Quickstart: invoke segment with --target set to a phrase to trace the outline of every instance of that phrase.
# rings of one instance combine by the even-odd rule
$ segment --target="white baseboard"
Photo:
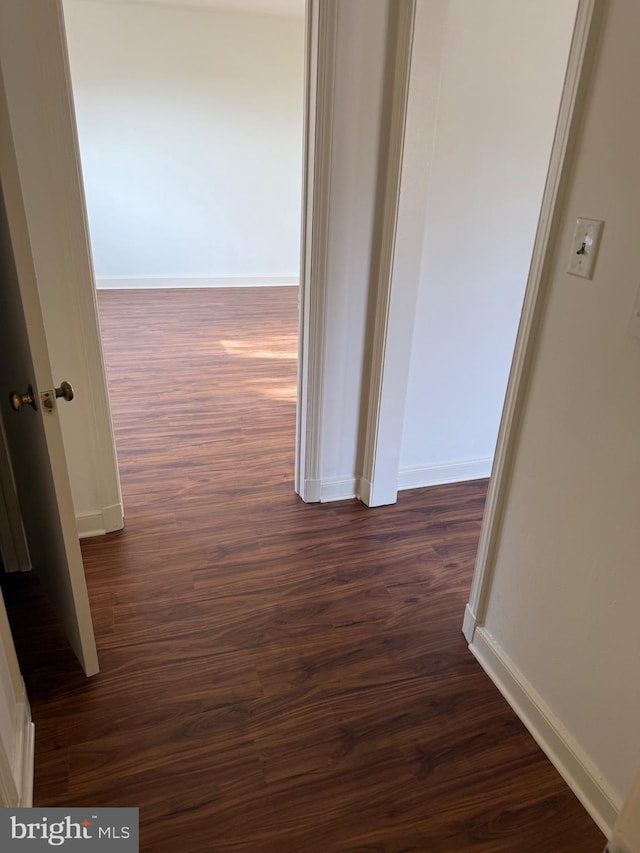
[[[490,476],[493,457],[488,457],[479,459],[414,468],[407,468],[399,470],[398,485],[399,490],[424,487],[484,478]]]
[[[631,847],[628,846],[622,842],[616,841],[611,841],[606,845],[604,853],[634,853]]]
[[[19,800],[17,807],[31,807],[33,802],[35,743],[35,727],[32,721],[30,708],[28,702],[20,702],[16,708],[17,717],[16,726],[18,733],[16,744],[15,765],[16,771],[16,784]]]
[[[371,506],[371,502],[373,490],[373,485],[366,477],[360,477],[358,485],[358,498],[367,506]]]
[[[20,796],[20,807],[32,807],[33,803],[34,773],[35,751],[35,726],[33,722],[29,722],[25,730],[23,741],[24,745],[23,757],[22,782]]]
[[[593,763],[485,628],[476,628],[470,648],[473,654],[550,760],[607,838],[610,837],[622,804],[606,783]]]
[[[167,289],[253,287],[278,286],[296,286],[299,282],[298,276],[207,276],[183,275],[181,276],[130,276],[96,277],[96,286],[98,290],[117,289]]]
[[[124,526],[124,515],[122,503],[118,503],[93,512],[76,515],[76,521],[79,539],[103,535],[107,533],[122,529]]]
[[[359,490],[358,497],[368,507],[388,506],[397,503],[397,480],[380,484],[379,480],[376,484],[371,483],[367,478],[361,477],[359,481]]]
[[[301,496],[305,502],[327,502],[358,498],[368,506],[388,505],[396,502],[397,496],[395,489],[389,490],[388,494],[374,493],[374,487],[365,477],[349,477],[320,480],[306,480],[304,484],[304,492]],[[469,462],[415,469],[404,469],[399,472],[398,489],[407,489],[483,478],[490,476],[492,459],[488,458]]]
[[[469,603],[466,604],[463,620],[462,633],[469,644],[471,645],[476,625],[476,617]]]
[[[307,503],[313,503],[320,502],[321,496],[321,481],[319,480],[305,479],[302,484],[302,491],[300,492],[300,496],[303,501]]]
[[[300,495],[303,501],[308,503],[321,502],[328,502],[351,499],[358,497],[359,491],[359,478],[333,478],[335,479],[317,480],[312,480],[308,479],[304,481],[303,490]]]
[[[344,478],[328,479],[321,481],[320,494],[320,502],[329,502],[341,500],[353,499],[358,496],[359,488],[359,480],[355,478]]]

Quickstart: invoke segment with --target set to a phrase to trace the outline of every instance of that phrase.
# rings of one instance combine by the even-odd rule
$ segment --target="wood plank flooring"
[[[82,543],[102,670],[93,680],[83,678],[31,576],[6,579],[5,587],[37,730],[35,803],[39,805],[140,806],[142,850],[148,853],[397,853],[409,851],[496,853],[602,853],[604,838],[469,653],[461,632],[486,490],[484,481],[401,493],[397,506],[369,510],[356,502],[304,506],[293,493],[297,296],[295,288],[101,293],[99,299],[126,511],[126,530]]]

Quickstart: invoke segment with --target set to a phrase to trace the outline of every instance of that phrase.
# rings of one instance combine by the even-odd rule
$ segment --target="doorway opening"
[[[578,4],[577,0],[564,0],[559,3],[543,2],[533,11],[525,4],[450,2],[442,13],[417,14],[412,72],[416,89],[427,86],[434,99],[427,110],[411,91],[408,109],[408,175],[422,167],[424,188],[420,228],[418,284],[413,293],[413,338],[407,349],[408,377],[406,383],[405,414],[400,443],[398,482],[400,490],[489,477],[557,127]],[[399,224],[399,229],[415,229],[415,208]],[[432,128],[428,145],[419,150],[415,142]],[[528,33],[525,43],[516,33]],[[437,75],[437,88],[430,81]]]
[[[293,482],[297,360],[305,34],[305,1],[277,2],[116,3],[105,0],[64,0],[63,6],[105,358],[121,474],[148,462],[148,484],[134,486],[148,497],[151,482],[170,492],[168,469],[180,465],[179,479],[185,488],[192,478],[223,477],[226,470],[239,488],[247,487],[252,458],[269,452],[270,426],[280,419],[287,424],[288,447],[273,460],[279,478]],[[139,505],[124,479],[125,509],[130,514]]]

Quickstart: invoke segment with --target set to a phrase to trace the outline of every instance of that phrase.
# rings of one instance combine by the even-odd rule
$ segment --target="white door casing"
[[[393,75],[389,126],[382,152],[387,179],[385,189],[376,203],[381,226],[381,248],[373,262],[377,303],[374,327],[369,336],[373,358],[364,378],[368,403],[360,433],[358,457],[363,459],[363,471],[353,471],[351,494],[343,494],[344,486],[334,493],[331,482],[323,479],[323,454],[326,371],[326,355],[333,334],[328,318],[330,215],[332,196],[334,117],[336,94],[336,55],[338,32],[338,0],[307,0],[304,156],[300,290],[300,327],[298,375],[295,490],[307,502],[358,496],[371,506],[395,501],[397,487],[397,466],[387,452],[386,422],[382,422],[382,412],[394,412],[392,431],[397,431],[398,416],[401,421],[407,377],[398,382],[401,365],[391,369],[391,362],[408,361],[411,337],[402,329],[402,347],[386,348],[387,332],[401,322],[408,300],[391,291],[396,245],[396,225],[401,196],[405,205],[414,203],[416,190],[410,191],[408,175],[401,188],[401,175],[415,0],[402,0],[390,9],[390,48],[394,57],[385,73]],[[416,252],[407,260],[404,250],[415,225],[400,236],[401,259],[395,272],[405,277],[416,262]],[[386,475],[396,465],[390,478]]]
[[[431,112],[427,89],[434,81],[426,81],[420,57],[414,63],[414,36],[416,27],[432,26],[432,13],[413,0],[402,0],[397,6],[397,26],[393,56],[393,80],[386,160],[386,179],[381,203],[381,228],[379,249],[375,262],[375,307],[370,347],[371,357],[368,368],[367,399],[362,468],[358,496],[369,507],[392,504],[397,501],[400,454],[411,353],[414,315],[417,302],[423,228],[426,205],[428,169],[423,166],[430,158],[429,149],[432,142],[414,128],[407,132],[409,117],[417,111],[423,115]],[[431,68],[426,71],[433,78]]]
[[[337,28],[337,0],[306,0],[306,22],[301,246],[299,305],[300,310],[298,357],[295,469],[295,490],[305,502],[319,502],[321,487],[321,456],[324,356],[326,325],[327,262],[333,109]]]

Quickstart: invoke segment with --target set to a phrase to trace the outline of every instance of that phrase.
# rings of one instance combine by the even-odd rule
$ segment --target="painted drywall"
[[[400,460],[400,488],[489,475],[546,176],[577,5],[577,0],[540,0],[534,4],[507,0],[448,0],[442,57],[435,149],[430,167],[422,260]]]
[[[610,0],[604,7],[604,20],[576,147],[549,277],[544,311],[506,495],[506,504],[498,541],[484,629],[548,708],[559,731],[568,733],[604,794],[619,808],[640,763],[638,724],[640,717],[640,634],[638,627],[640,528],[637,511],[640,504],[640,341],[627,332],[639,283],[636,256],[640,225],[638,153],[640,146],[640,118],[635,90],[628,83],[640,74],[637,34],[640,30],[640,7],[635,0]],[[579,216],[605,220],[604,234],[593,282],[566,274],[575,222]]]
[[[135,284],[137,277],[148,284],[149,278],[189,279],[187,285],[227,283],[236,279],[251,285],[266,279],[298,280],[299,258],[304,45],[304,21],[298,17],[264,16],[136,4],[65,0],[64,6],[96,278],[109,286]]]

